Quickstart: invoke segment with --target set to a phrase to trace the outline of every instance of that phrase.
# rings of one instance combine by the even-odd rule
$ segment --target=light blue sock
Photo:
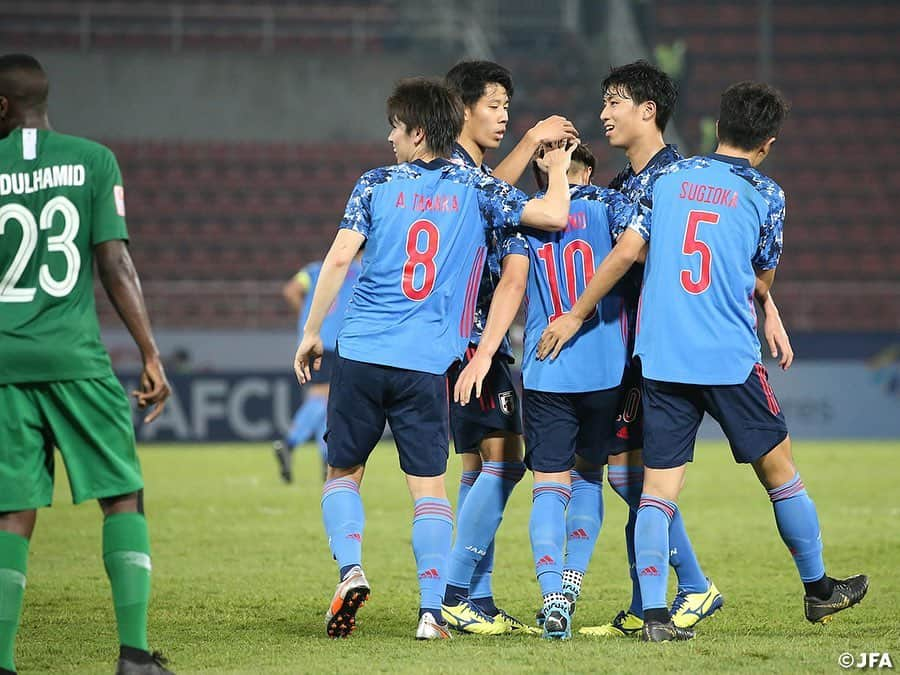
[[[783,485],[767,491],[772,502],[779,533],[794,559],[802,581],[807,583],[820,580],[826,573],[822,553],[823,548],[817,512],[814,503],[808,495],[799,474],[795,473],[794,477]]]
[[[448,569],[448,584],[469,589],[469,596],[475,599],[491,597],[490,572],[493,566],[493,556],[488,556],[488,552],[493,550],[492,543],[503,516],[503,511],[514,487],[521,479],[525,470],[524,464],[520,462],[484,462],[480,473],[466,496],[457,521],[457,537],[450,555]],[[482,564],[482,573],[477,579],[475,575],[478,564]]]
[[[295,413],[288,433],[284,441],[289,450],[304,442],[317,435],[325,420],[327,409],[327,397],[308,395]]]
[[[324,524],[331,551],[340,568],[361,564],[361,545],[364,526],[364,512],[358,484],[350,478],[336,478],[326,482],[323,487],[321,503]]]
[[[542,596],[552,593],[562,593],[563,552],[566,535],[566,517],[565,513],[571,497],[571,488],[567,484],[552,482],[535,482],[533,489],[533,500],[529,528],[530,537],[536,574]]]
[[[416,561],[420,590],[420,608],[432,612],[437,620],[441,622],[440,610],[446,582],[446,564],[452,541],[453,519],[452,509],[448,500],[439,498],[425,497],[415,501],[412,528],[412,545]]]
[[[603,517],[603,504],[602,487],[603,473],[602,468],[596,472],[580,472],[574,469],[570,471],[571,481],[571,498],[566,511],[566,525],[567,535],[565,561],[565,570],[574,570],[582,574],[586,572],[601,529]]]
[[[460,484],[458,494],[457,509],[456,507],[457,522],[466,499],[471,489],[478,477],[481,471],[462,471],[460,478]]]
[[[708,590],[709,582],[698,562],[690,540],[687,534],[683,519],[679,508],[675,513],[669,529],[670,563],[677,576],[677,587],[679,592],[692,593],[702,593]]]
[[[669,527],[678,506],[673,502],[644,494],[641,498],[636,520],[635,537],[636,566],[642,594],[644,612],[650,609],[668,609],[666,597],[668,575],[669,537]]]
[[[628,504],[629,512],[625,527],[625,539],[629,568],[629,574],[632,584],[632,594],[631,601],[628,611],[638,617],[643,617],[643,609],[641,591],[635,561],[634,535],[637,512],[643,487],[643,478],[644,472],[642,466],[632,466],[610,465],[608,469],[608,480],[613,490]]]

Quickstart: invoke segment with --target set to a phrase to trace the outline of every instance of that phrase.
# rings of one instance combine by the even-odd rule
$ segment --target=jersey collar
[[[717,153],[710,153],[707,157],[718,161],[744,167],[750,167],[750,162],[745,158],[740,158]]]
[[[453,163],[449,160],[444,158],[438,157],[428,162],[418,159],[414,160],[411,164],[427,170],[436,170]]]

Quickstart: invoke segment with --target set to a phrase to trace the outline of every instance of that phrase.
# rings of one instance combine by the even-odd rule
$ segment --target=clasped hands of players
[[[322,357],[324,353],[324,346],[320,335],[304,333],[303,337],[295,355],[294,366],[294,370],[300,385],[304,385],[311,380],[311,376],[310,363],[314,370],[318,371],[321,366]]]

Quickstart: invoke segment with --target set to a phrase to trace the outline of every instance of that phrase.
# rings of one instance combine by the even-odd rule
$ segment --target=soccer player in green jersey
[[[122,179],[114,153],[95,142],[51,131],[47,115],[48,80],[38,60],[23,54],[0,55],[0,353],[0,675],[15,673],[14,646],[24,594],[29,541],[35,525],[37,509],[52,503],[54,448],[58,448],[66,467],[74,503],[97,498],[103,512],[103,560],[111,585],[120,645],[117,673],[148,675],[168,674],[159,655],[150,653],[146,638],[151,565],[148,530],[142,507],[142,481],[128,399],[112,371],[109,357],[101,341],[93,290],[94,259],[103,285],[139,348],[144,362],[140,391],[133,392],[140,408],[152,407],[145,421],[156,419],[169,395],[169,387],[152,334],[139,282],[128,251]]]

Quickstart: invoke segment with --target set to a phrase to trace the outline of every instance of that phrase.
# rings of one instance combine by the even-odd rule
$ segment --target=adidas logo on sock
[[[537,561],[536,566],[538,567],[542,566],[555,564],[555,560],[549,555],[545,555]]]
[[[358,541],[361,541],[361,534],[359,533],[351,533],[347,535],[346,534],[346,538],[351,539]]]
[[[569,539],[589,539],[589,535],[583,528],[579,528],[574,531],[569,535]]]
[[[422,572],[418,576],[419,579],[440,579],[440,574],[436,569],[432,568]]]
[[[640,571],[639,576],[659,576],[659,572],[655,566],[648,566]]]

